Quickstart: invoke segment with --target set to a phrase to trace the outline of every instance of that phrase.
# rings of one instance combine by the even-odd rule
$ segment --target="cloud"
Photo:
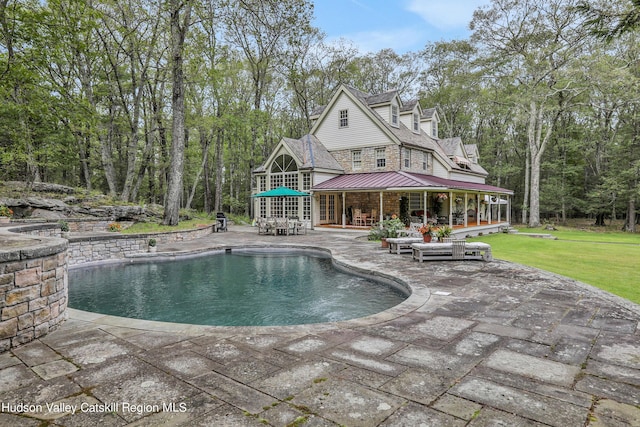
[[[471,20],[474,11],[481,6],[490,3],[490,0],[411,0],[407,6],[407,10],[417,14],[425,21],[429,24],[443,31],[452,31],[466,28]]]

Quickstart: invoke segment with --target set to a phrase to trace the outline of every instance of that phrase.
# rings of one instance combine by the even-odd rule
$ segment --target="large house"
[[[484,184],[488,173],[479,163],[479,154],[476,145],[465,145],[460,138],[438,138],[438,113],[433,109],[423,110],[417,101],[403,103],[395,90],[373,96],[342,84],[337,90],[328,104],[314,112],[311,132],[299,139],[283,138],[263,164],[254,171],[256,186],[254,194],[283,186],[309,193],[312,197],[289,197],[284,199],[254,198],[254,212],[257,217],[297,216],[311,227],[332,224],[343,226],[365,226],[407,211],[413,221],[424,222],[430,221],[475,227],[509,221],[511,190]]]

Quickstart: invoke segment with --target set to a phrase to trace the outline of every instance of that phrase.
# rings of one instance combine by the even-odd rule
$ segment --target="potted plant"
[[[63,238],[67,238],[70,230],[68,222],[64,221],[60,221],[59,224],[59,226],[61,231],[61,235]]]
[[[423,235],[423,239],[425,243],[427,243],[431,242],[432,238],[432,232],[434,229],[433,225],[429,223],[425,223],[417,230]]]
[[[450,237],[452,232],[452,228],[447,225],[443,225],[437,229],[436,234],[438,241],[443,241],[445,237]]]
[[[394,238],[398,236],[398,231],[404,229],[405,227],[404,223],[395,214],[389,219],[383,220],[380,224],[373,227],[370,232],[368,238],[370,240],[380,240],[383,248],[389,247],[386,241],[387,238]]]
[[[13,212],[9,207],[2,205],[4,206],[0,206],[0,223],[9,223],[13,214]]]
[[[157,248],[157,242],[155,238],[150,238],[148,241],[148,251],[152,253],[156,252]]]

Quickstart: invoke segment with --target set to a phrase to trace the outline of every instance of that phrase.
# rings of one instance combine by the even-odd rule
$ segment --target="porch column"
[[[506,213],[507,217],[507,221],[509,224],[510,226],[511,222],[511,196],[509,195],[507,195],[507,211]]]
[[[464,226],[465,228],[468,227],[468,217],[467,213],[468,209],[467,210],[468,204],[468,194],[469,193],[465,192],[464,197],[464,203],[463,207],[464,213],[463,211],[464,219]]]
[[[502,197],[501,195],[497,195],[498,201],[498,222],[501,222],[501,205]]]
[[[491,194],[489,194],[488,201],[488,214],[487,216],[488,224],[491,224],[492,222],[492,205]]]
[[[451,190],[449,193],[449,216],[448,214],[449,220],[449,227],[453,227],[453,193]]]
[[[379,196],[379,222],[381,228],[382,226],[382,222],[384,218],[383,207],[383,191],[380,191]]]
[[[310,191],[310,230],[315,230],[314,225],[315,205],[316,201],[315,200],[315,196],[314,192]]]
[[[478,193],[476,197],[477,200],[476,205],[476,211],[477,209],[476,216],[477,226],[480,226],[480,221],[481,223],[480,216],[480,193]]]
[[[343,191],[342,194],[342,227],[343,229],[346,228],[346,192]]]
[[[426,189],[423,193],[423,224],[426,224],[428,220],[427,215],[427,192]]]

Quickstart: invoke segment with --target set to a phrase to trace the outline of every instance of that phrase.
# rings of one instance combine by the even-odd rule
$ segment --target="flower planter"
[[[381,247],[383,248],[387,248],[389,247],[389,243],[387,242],[386,238],[382,238],[381,241]]]
[[[430,243],[432,240],[432,235],[428,233],[427,234],[423,234],[423,241],[426,243]]]

